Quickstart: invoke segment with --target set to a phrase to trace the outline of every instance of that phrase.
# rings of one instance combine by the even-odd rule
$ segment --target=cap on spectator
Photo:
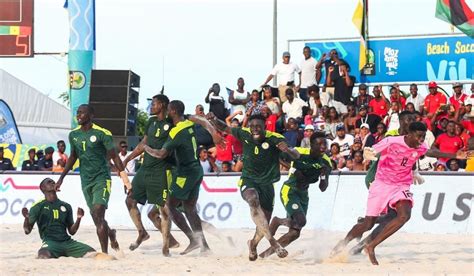
[[[282,53],[284,54],[281,56],[286,57],[290,57],[291,56],[290,52],[286,51]]]
[[[460,87],[464,86],[459,82],[455,82],[452,87],[453,88]]]
[[[438,86],[436,82],[434,81],[430,81],[428,85],[428,88],[437,88]]]
[[[48,154],[52,154],[54,152],[54,148],[52,147],[48,147],[45,149],[45,153]]]
[[[370,126],[366,123],[362,123],[364,124],[361,124],[360,128],[365,128],[370,129]]]
[[[336,127],[336,131],[345,130],[345,129],[344,125],[340,124],[339,123]]]
[[[310,125],[306,125],[304,129],[305,131],[308,130],[313,130],[314,132],[314,126],[309,124]]]
[[[359,108],[359,110],[366,109],[367,109],[367,106],[365,105],[361,105]]]
[[[367,85],[362,83],[362,84],[359,85],[359,89],[367,90],[365,89],[367,89]]]

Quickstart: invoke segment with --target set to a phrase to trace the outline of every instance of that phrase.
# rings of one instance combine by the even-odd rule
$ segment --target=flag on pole
[[[474,37],[474,14],[467,4],[465,0],[437,0],[436,12],[435,15],[437,18],[447,22],[451,24],[464,33],[468,36]]]
[[[367,45],[368,31],[367,8],[367,4],[368,0],[359,0],[356,8],[354,12],[352,20],[354,24],[358,30],[360,35],[360,40],[359,61],[359,71],[362,70],[367,63]]]

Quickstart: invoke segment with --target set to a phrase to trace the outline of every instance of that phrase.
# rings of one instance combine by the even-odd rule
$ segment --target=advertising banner
[[[371,63],[375,70],[373,75],[361,76],[358,71],[359,57],[359,40],[323,41],[308,42],[304,45],[310,47],[314,58],[319,60],[323,53],[328,53],[332,49],[337,49],[340,58],[344,59],[350,66],[351,70],[350,74],[356,77],[357,82],[378,83],[411,82],[444,81],[468,81],[474,79],[474,39],[463,35],[453,35],[449,36],[427,37],[411,37],[386,39],[378,38],[370,39],[368,44],[369,52],[368,63]]]
[[[12,112],[10,108],[6,102],[0,99],[0,143],[14,143],[12,144],[22,143],[20,135]]]

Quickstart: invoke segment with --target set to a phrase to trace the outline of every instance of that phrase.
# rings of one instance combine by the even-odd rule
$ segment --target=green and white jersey
[[[169,133],[173,127],[173,123],[171,119],[167,118],[164,120],[158,120],[157,116],[151,116],[147,122],[145,128],[145,132],[147,136],[147,145],[154,149],[161,149],[169,137]],[[154,157],[145,152],[144,155],[144,160],[141,168],[165,169],[169,168],[173,163],[174,156],[171,156],[163,160]]]
[[[29,220],[30,224],[37,223],[40,236],[43,241],[56,241],[60,242],[69,240],[71,238],[65,230],[74,223],[71,206],[69,204],[58,199],[53,202],[49,202],[43,199],[32,206],[29,212]]]

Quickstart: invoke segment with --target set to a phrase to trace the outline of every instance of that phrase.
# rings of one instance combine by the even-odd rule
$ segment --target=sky
[[[224,87],[236,88],[237,78],[244,77],[246,84],[245,88],[250,91],[263,83],[271,70],[273,63],[272,54],[272,28],[273,0],[97,0],[96,5],[96,69],[130,69],[141,76],[140,101],[139,108],[147,107],[147,99],[155,95],[165,84],[165,93],[172,99],[179,99],[186,103],[187,112],[192,113],[196,104],[202,103],[210,86],[217,81],[221,86],[222,94],[226,94]],[[358,0],[278,0],[278,62],[283,51],[287,50],[289,39],[310,39],[357,37],[357,31],[352,22],[352,16]],[[379,36],[446,33],[451,32],[450,25],[434,17],[437,0],[369,0],[369,36]],[[33,58],[0,58],[0,67],[58,102],[59,93],[67,90],[68,84],[67,56],[37,56]],[[34,16],[35,40],[35,52],[67,52],[69,35],[68,16],[63,0],[35,0]],[[292,61],[299,63],[303,58],[301,45],[291,45]],[[467,0],[468,5],[474,8],[474,0]]]

